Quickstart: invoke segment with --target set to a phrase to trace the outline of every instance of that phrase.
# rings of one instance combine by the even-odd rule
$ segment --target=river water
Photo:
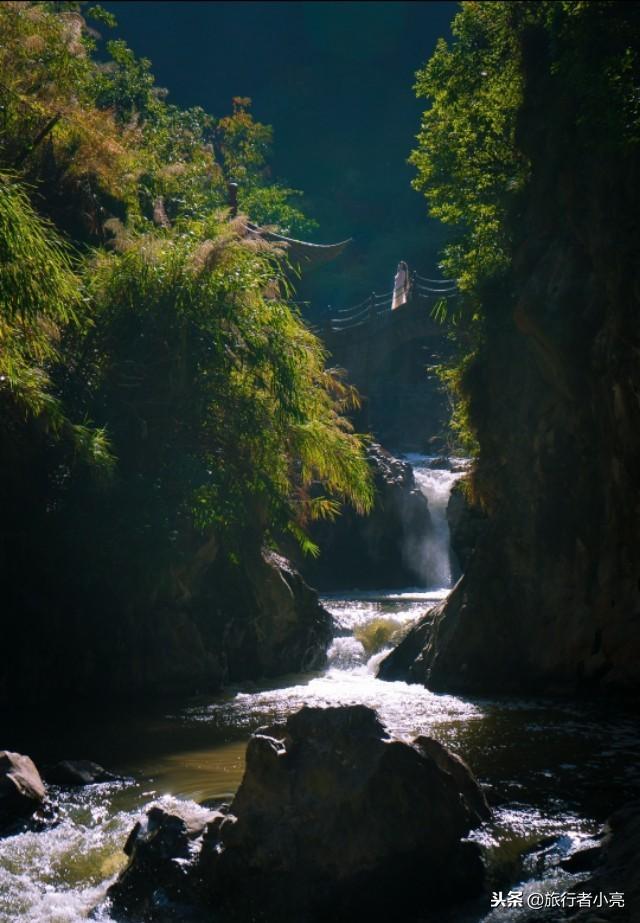
[[[613,705],[521,699],[483,699],[435,694],[419,686],[379,681],[375,675],[379,660],[415,619],[448,593],[452,570],[445,510],[449,492],[459,472],[429,468],[430,460],[412,456],[416,479],[430,502],[432,527],[423,547],[425,585],[402,591],[354,592],[324,598],[338,626],[324,672],[281,678],[277,683],[244,686],[214,698],[162,703],[127,713],[84,712],[80,706],[71,714],[45,713],[16,722],[3,744],[32,756],[40,764],[63,758],[91,758],[124,776],[126,781],[89,787],[72,792],[51,788],[57,823],[42,831],[0,839],[0,923],[75,923],[86,918],[126,860],[121,849],[132,826],[152,801],[231,799],[241,780],[246,742],[253,729],[287,715],[304,705],[366,704],[376,708],[391,732],[406,739],[429,733],[464,758],[487,789],[495,817],[472,834],[486,849],[490,889],[574,889],[579,880],[561,871],[557,861],[582,844],[589,844],[612,809],[640,793],[640,739],[635,718]],[[522,912],[517,908],[490,911],[488,897],[439,919],[444,923],[515,923]],[[96,918],[108,923],[110,915],[105,911]]]

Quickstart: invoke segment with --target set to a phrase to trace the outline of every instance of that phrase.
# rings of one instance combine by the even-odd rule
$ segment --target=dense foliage
[[[487,323],[499,323],[514,257],[514,236],[519,232],[518,207],[530,176],[530,160],[518,132],[533,98],[524,103],[531,80],[545,78],[551,91],[570,100],[565,117],[575,126],[585,150],[598,150],[605,159],[610,152],[625,149],[632,153],[640,140],[640,9],[638,3],[572,1],[506,2],[464,2],[452,25],[453,41],[440,40],[432,58],[417,76],[416,92],[429,101],[411,160],[418,172],[413,185],[425,194],[432,215],[452,226],[453,238],[443,254],[444,274],[457,279],[462,298],[447,318],[458,346],[459,362],[442,373],[458,399],[454,422],[467,448],[475,444],[466,398],[477,366],[473,359],[484,346]],[[559,134],[557,146],[561,151],[565,140]]]
[[[5,420],[5,439],[20,442],[24,419],[37,418],[41,430],[68,444],[70,449],[92,461],[107,466],[110,460],[103,431],[70,422],[63,402],[52,387],[49,369],[64,360],[59,341],[63,330],[77,326],[81,300],[77,277],[74,272],[69,251],[50,224],[35,213],[23,188],[9,176],[0,174],[0,403]]]
[[[361,443],[343,412],[358,398],[325,364],[326,352],[292,305],[286,251],[247,234],[244,217],[229,218],[227,182],[240,183],[240,205],[251,220],[291,232],[310,224],[291,201],[294,192],[271,181],[267,166],[271,130],[252,119],[248,100],[235,100],[232,115],[217,120],[198,109],[183,111],[169,104],[155,84],[148,60],[138,60],[122,41],[104,42],[81,14],[81,4],[0,3],[1,120],[0,167],[0,415],[5,578],[18,582],[37,570],[47,586],[97,588],[118,577],[115,595],[158,593],[174,571],[211,537],[235,560],[249,537],[277,544],[288,531],[313,552],[304,525],[314,517],[336,515],[343,501],[365,510],[371,503],[371,485]],[[110,17],[97,9],[93,16],[108,26]]]
[[[100,41],[78,11],[84,4],[2,2],[0,10],[0,28],[3,38],[0,48],[3,159],[9,163],[19,162],[27,174],[51,180],[48,198],[61,201],[64,193],[74,192],[74,207],[82,202],[93,233],[99,236],[106,211],[126,211],[127,221],[141,229],[161,211],[171,220],[180,216],[201,217],[227,202],[227,181],[240,183],[240,206],[256,204],[255,212],[247,208],[254,221],[276,224],[282,231],[299,231],[312,224],[291,201],[298,192],[282,187],[269,178],[268,159],[272,137],[271,128],[254,121],[249,110],[251,99],[234,99],[232,114],[217,120],[198,107],[184,111],[166,102],[166,91],[156,86],[148,59],[138,59],[122,40]],[[108,20],[99,8],[88,9],[88,15]]]

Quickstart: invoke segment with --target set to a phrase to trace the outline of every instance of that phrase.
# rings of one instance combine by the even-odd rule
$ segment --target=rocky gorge
[[[383,676],[410,678],[437,690],[613,694],[637,697],[640,648],[640,540],[637,472],[640,468],[640,381],[637,362],[640,312],[637,251],[638,163],[630,147],[614,141],[611,130],[597,137],[571,115],[583,105],[584,85],[561,84],[549,63],[554,52],[544,29],[531,28],[523,34],[524,95],[516,130],[516,143],[530,164],[530,181],[512,206],[508,221],[513,240],[512,266],[507,279],[487,286],[481,297],[488,306],[485,341],[465,373],[464,386],[481,451],[471,480],[474,504],[486,520],[462,580],[445,603],[422,622],[384,668]]]
[[[0,843],[0,888],[14,909],[22,900],[35,919],[48,919],[50,900],[63,900],[75,923],[100,904],[99,916],[111,922],[191,920],[303,920],[334,919],[388,919],[395,916],[418,921],[485,921],[491,891],[518,886],[575,889],[590,879],[612,893],[629,881],[629,908],[633,908],[633,811],[611,819],[611,837],[601,841],[602,824],[615,805],[603,780],[614,780],[621,799],[633,797],[636,744],[631,722],[564,707],[516,699],[497,702],[432,693],[422,685],[373,678],[383,656],[382,672],[415,637],[429,599],[443,605],[448,589],[391,590],[323,597],[331,638],[324,666],[293,677],[237,682],[217,695],[160,704],[153,718],[128,728],[119,714],[110,732],[95,712],[96,731],[79,748],[78,722],[66,734],[62,715],[55,727],[54,741],[32,751],[43,789],[13,816]],[[20,869],[33,867],[33,855],[40,855],[43,869],[60,862],[78,884],[22,894]],[[448,505],[451,534],[469,537],[487,528],[466,505],[464,488]],[[414,460],[414,484],[455,486],[451,463],[443,459]],[[358,639],[382,619],[408,635],[393,654],[385,641],[375,654]],[[66,758],[86,754],[114,769],[109,774],[94,763]],[[602,803],[593,803],[594,779],[601,778]],[[96,884],[87,888],[85,863],[90,863]],[[249,634],[247,652],[257,639]]]
[[[219,117],[166,104],[144,58],[89,28],[77,4],[0,4],[0,115],[0,397],[3,617],[0,638],[0,923],[361,923],[639,923],[640,737],[637,718],[640,641],[640,279],[638,266],[640,3],[498,3],[465,3],[417,79],[417,92],[428,99],[411,161],[434,218],[454,227],[425,260],[412,301],[371,294],[352,316],[344,306],[316,325],[321,306],[292,300],[295,251],[323,257],[346,248],[290,238],[311,231],[290,190],[274,182],[266,158],[271,129],[252,119],[249,98],[234,97],[232,115]],[[409,47],[390,40],[408,10],[389,4],[353,5],[348,15],[372,14],[366,29],[314,30],[313,37],[345,35],[345,53],[360,68],[379,14],[396,63]],[[364,372],[362,404],[346,369],[335,369],[322,330],[354,336]],[[399,310],[420,311],[430,325],[429,342],[385,337]],[[290,15],[314,16],[324,5],[298,4]],[[388,433],[400,457],[379,444]],[[95,151],[97,124],[107,143]],[[415,380],[423,385],[399,407]]]

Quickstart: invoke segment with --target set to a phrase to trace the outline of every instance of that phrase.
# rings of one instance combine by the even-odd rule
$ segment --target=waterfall
[[[374,676],[380,661],[403,635],[402,628],[407,627],[418,617],[445,598],[452,585],[451,552],[447,508],[453,486],[465,473],[467,462],[463,459],[438,459],[415,454],[405,456],[413,470],[416,485],[428,502],[429,514],[422,522],[408,522],[403,551],[405,562],[420,580],[420,588],[406,588],[402,590],[385,590],[351,591],[345,596],[325,597],[323,601],[332,614],[338,631],[328,651],[328,674],[333,678]]]
[[[452,587],[452,570],[449,527],[447,517],[447,508],[453,485],[464,475],[464,470],[453,471],[448,468],[430,467],[434,460],[424,456],[408,455],[408,459],[412,465],[416,483],[427,500],[431,519],[430,527],[421,537],[413,537],[407,544],[405,551],[407,560],[420,576],[427,587],[448,588]]]

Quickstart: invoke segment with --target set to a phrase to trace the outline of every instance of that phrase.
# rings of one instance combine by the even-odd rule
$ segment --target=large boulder
[[[183,556],[190,564],[181,569],[172,566],[155,581],[151,575],[144,588],[155,586],[155,591],[133,595],[124,606],[104,593],[98,601],[102,618],[86,619],[86,608],[70,597],[68,608],[57,606],[36,585],[24,587],[24,596],[12,607],[23,615],[10,621],[5,647],[17,653],[0,673],[0,704],[8,706],[15,700],[31,705],[54,699],[74,699],[79,688],[86,700],[193,694],[220,690],[226,684],[322,667],[332,635],[332,617],[319,603],[318,596],[285,558],[261,547],[260,523],[252,525],[240,548],[219,550],[212,540],[195,552],[187,546]]]
[[[33,761],[26,755],[4,750],[0,752],[0,833],[7,832],[16,825],[31,817],[44,803],[46,795],[46,788]]]
[[[234,570],[228,566],[211,586],[225,589],[212,593],[211,606],[221,605],[220,616],[213,621],[220,627],[220,634],[207,642],[223,650],[224,682],[237,682],[248,679],[256,679],[321,668],[326,661],[326,652],[333,635],[333,619],[320,603],[317,592],[308,586],[300,574],[286,558],[272,551],[264,550],[259,553],[248,555],[242,565]],[[201,622],[204,632],[210,617],[210,611],[206,611]]]
[[[335,521],[321,521],[312,528],[312,536],[322,552],[317,559],[298,561],[303,573],[312,584],[324,590],[334,590],[356,587],[361,588],[402,587],[422,581],[421,563],[415,549],[420,547],[431,526],[427,500],[416,483],[411,465],[392,456],[381,445],[373,444],[367,448],[367,457],[373,473],[376,497],[372,512],[363,516],[350,509],[345,509]]]
[[[115,913],[135,919],[165,920],[186,905],[192,913],[211,911],[219,921],[334,921],[405,919],[417,914],[435,919],[442,905],[471,896],[482,890],[483,872],[478,846],[461,840],[490,813],[485,801],[467,766],[429,738],[420,738],[413,745],[390,737],[374,712],[363,705],[337,708],[304,708],[284,723],[258,730],[249,741],[244,779],[227,815],[219,813],[189,834],[180,820],[149,816],[146,826],[134,831],[129,841],[130,864],[108,893]],[[165,871],[148,858],[151,840],[168,845],[178,870]],[[175,832],[175,844],[166,836],[167,829]],[[163,845],[162,862],[168,857]]]

